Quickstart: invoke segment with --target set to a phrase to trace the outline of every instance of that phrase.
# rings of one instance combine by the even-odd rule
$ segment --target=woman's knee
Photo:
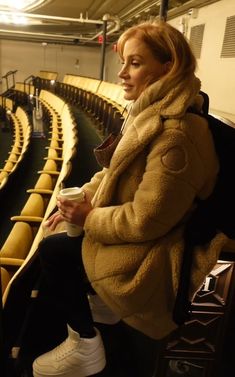
[[[56,234],[44,238],[40,241],[38,249],[39,253],[41,259],[47,259],[53,258],[54,260],[55,254],[57,259],[65,253],[65,242],[62,242],[62,237]]]
[[[40,243],[38,249],[40,258],[47,261],[54,260],[59,262],[62,258],[65,264],[67,260],[74,261],[80,258],[81,250],[80,252],[81,246],[82,238],[78,237],[68,237],[66,233],[58,233],[44,238]]]

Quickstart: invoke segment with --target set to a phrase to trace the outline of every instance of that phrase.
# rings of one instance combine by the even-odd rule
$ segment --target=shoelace
[[[74,350],[75,346],[75,344],[74,343],[74,347],[71,347],[72,343],[73,344],[69,338],[66,339],[66,340],[56,347],[53,351],[53,352],[55,355],[55,359],[58,360],[62,359],[72,352]],[[76,347],[77,349],[77,345],[76,343]],[[68,344],[69,342],[69,346]]]

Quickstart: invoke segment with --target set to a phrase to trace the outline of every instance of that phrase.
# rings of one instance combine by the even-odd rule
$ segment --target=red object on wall
[[[98,36],[98,41],[101,45],[103,42],[103,35],[102,34]]]

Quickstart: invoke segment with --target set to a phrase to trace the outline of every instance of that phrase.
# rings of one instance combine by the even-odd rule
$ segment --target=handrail
[[[35,75],[31,75],[27,77],[24,81],[25,84],[27,80],[32,79],[31,81],[33,81],[34,78],[35,80]]]
[[[13,86],[12,84],[11,88],[15,86],[15,75],[14,77],[15,73],[19,70],[13,70],[15,71],[10,70],[12,71],[9,71],[4,75],[1,77],[7,80],[6,81],[7,91],[9,88],[8,78],[11,74],[13,77]]]
[[[32,83],[34,83],[35,77],[35,75],[31,75],[29,76],[25,79],[23,83],[24,83],[24,90],[25,94],[27,92],[26,89],[26,85]],[[29,87],[29,93],[27,94],[30,94],[30,89]],[[30,82],[27,82],[28,81]]]
[[[8,71],[4,76],[3,74],[2,78],[7,78],[10,74],[14,74],[19,70],[13,70],[15,71],[10,70],[12,71]]]

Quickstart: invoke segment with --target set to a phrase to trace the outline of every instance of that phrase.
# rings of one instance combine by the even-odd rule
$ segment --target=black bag
[[[220,167],[218,178],[214,189],[211,195],[205,200],[198,200],[198,205],[191,217],[186,225],[184,235],[185,245],[178,290],[173,313],[173,320],[179,325],[183,325],[186,321],[190,319],[191,311],[191,303],[188,297],[194,246],[205,245],[215,236],[218,231],[220,231],[227,235],[230,239],[235,239],[235,201],[234,197],[235,189],[235,185],[233,173],[235,158],[235,124],[229,121],[228,124],[217,118],[209,114],[197,114],[206,118],[213,136],[216,151],[219,159]]]

